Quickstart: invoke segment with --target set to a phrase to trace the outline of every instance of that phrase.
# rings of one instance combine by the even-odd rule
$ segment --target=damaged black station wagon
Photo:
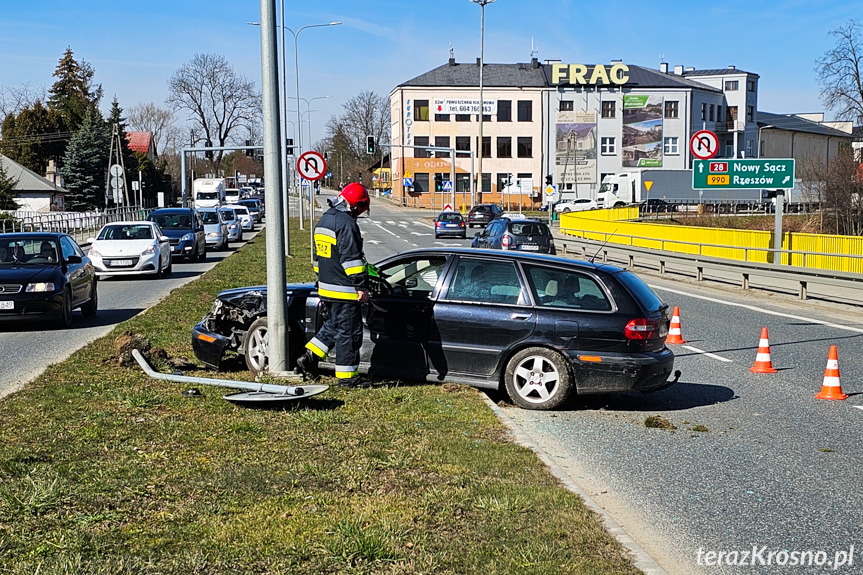
[[[482,249],[418,249],[394,255],[370,267],[370,301],[364,305],[364,333],[360,372],[374,376],[433,382],[449,381],[490,389],[505,389],[514,402],[523,408],[545,410],[559,406],[571,395],[631,391],[654,391],[672,385],[673,353],[664,345],[669,325],[668,308],[640,278],[630,272],[604,264],[538,255],[486,250]],[[230,289],[219,294],[212,310],[191,332],[195,355],[208,366],[218,370],[227,349],[244,356],[247,367],[255,374],[265,370],[267,350],[266,286]],[[313,284],[287,285],[288,365],[292,370],[305,345],[322,325],[324,309]],[[333,370],[334,363],[324,361],[320,367]]]

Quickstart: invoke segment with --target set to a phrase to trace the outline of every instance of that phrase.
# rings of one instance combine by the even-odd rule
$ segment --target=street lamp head
[[[492,3],[496,0],[470,0],[471,2],[479,5],[483,7],[488,4]]]

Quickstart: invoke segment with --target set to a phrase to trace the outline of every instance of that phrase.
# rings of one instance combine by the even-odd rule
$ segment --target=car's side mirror
[[[481,234],[481,232],[475,232],[474,236],[475,238],[479,238]]]
[[[418,286],[418,282],[417,278],[413,277],[407,279],[404,284],[406,288],[415,288]]]
[[[91,244],[96,241],[94,237],[93,239],[92,237],[87,239],[87,243]]]
[[[169,242],[170,240],[170,238],[168,236],[162,235],[160,236],[159,237],[159,241],[162,242]]]
[[[82,260],[81,256],[75,255],[70,255],[65,260],[67,264],[78,264],[82,263],[83,260]]]

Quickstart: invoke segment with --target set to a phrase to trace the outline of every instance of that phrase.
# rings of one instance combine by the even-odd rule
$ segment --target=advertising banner
[[[622,163],[623,167],[662,167],[663,153],[662,141],[663,125],[663,97],[656,95],[643,95],[625,94],[623,98],[623,108]]]
[[[597,148],[597,115],[595,111],[558,111],[555,129],[555,160],[554,181],[559,184],[574,184],[597,183],[597,168],[596,164]]]
[[[479,114],[479,98],[475,99],[433,99],[433,113],[438,114]],[[497,115],[497,100],[489,100],[484,98],[483,111],[484,115]]]

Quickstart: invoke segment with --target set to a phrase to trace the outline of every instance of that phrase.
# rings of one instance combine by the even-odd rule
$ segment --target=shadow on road
[[[570,409],[604,409],[612,411],[651,411],[682,410],[711,405],[730,401],[738,397],[732,389],[724,386],[709,384],[679,382],[670,388],[651,394],[642,394],[635,392],[626,393],[576,397],[567,402],[566,407]]]

